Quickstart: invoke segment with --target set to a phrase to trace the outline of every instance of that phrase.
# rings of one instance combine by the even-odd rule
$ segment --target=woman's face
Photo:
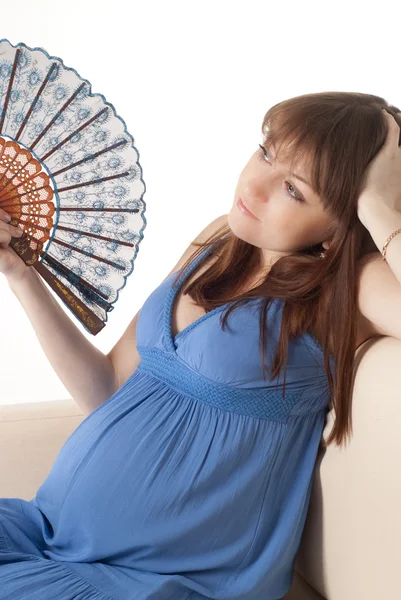
[[[329,215],[325,212],[320,198],[313,191],[307,182],[302,181],[292,174],[288,162],[278,162],[275,158],[274,147],[260,148],[253,154],[240,175],[235,192],[234,202],[228,216],[228,223],[234,234],[241,239],[261,249],[263,261],[266,265],[303,248],[323,242],[325,248],[329,246],[326,236],[331,220]],[[307,180],[307,170],[304,165],[298,164],[295,170],[296,175]],[[238,205],[240,198],[255,217],[245,214]]]

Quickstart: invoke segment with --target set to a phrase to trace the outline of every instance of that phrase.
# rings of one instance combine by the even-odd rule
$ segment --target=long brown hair
[[[266,313],[273,298],[284,299],[280,336],[270,376],[276,378],[287,361],[289,340],[307,332],[320,331],[320,344],[324,353],[324,364],[335,414],[334,426],[327,441],[321,440],[324,447],[334,442],[340,446],[352,432],[352,390],[354,375],[354,359],[357,330],[358,261],[368,254],[378,250],[372,238],[357,216],[357,201],[366,168],[386,139],[386,124],[381,109],[385,108],[394,116],[400,110],[379,96],[361,93],[341,92],[324,92],[304,95],[285,100],[270,108],[263,119],[262,132],[264,139],[274,143],[276,156],[280,155],[282,145],[289,151],[284,158],[291,157],[291,167],[301,157],[310,167],[309,180],[332,219],[330,246],[326,251],[324,259],[320,258],[321,244],[307,248],[278,260],[258,286],[244,293],[236,294],[252,272],[256,274],[262,266],[260,249],[229,233],[230,227],[226,224],[201,244],[192,242],[199,247],[186,262],[177,274],[177,278],[206,246],[215,245],[212,253],[218,253],[218,259],[183,291],[207,312],[230,301],[222,319],[223,330],[230,312],[249,298],[262,297],[260,349],[263,377],[266,369],[264,352],[266,337]],[[329,337],[330,333],[335,363],[334,378],[331,373],[329,359]]]

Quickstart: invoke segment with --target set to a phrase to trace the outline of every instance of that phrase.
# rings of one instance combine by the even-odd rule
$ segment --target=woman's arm
[[[23,277],[17,281],[7,280],[9,287],[25,310],[43,349],[53,368],[73,399],[79,406],[86,416],[114,394],[117,389],[116,376],[110,359],[94,346],[81,332],[60,306],[33,267],[29,267]]]

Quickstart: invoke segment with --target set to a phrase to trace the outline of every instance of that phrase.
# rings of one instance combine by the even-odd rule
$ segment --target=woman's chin
[[[255,225],[250,224],[246,218],[241,218],[241,215],[233,214],[235,208],[228,213],[227,220],[230,228],[234,235],[243,240],[253,245],[257,245],[255,243],[257,237],[257,233],[255,230]]]

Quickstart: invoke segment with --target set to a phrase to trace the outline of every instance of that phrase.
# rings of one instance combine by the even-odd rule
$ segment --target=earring
[[[323,250],[320,253],[320,258],[324,258],[326,254],[326,252],[328,249],[329,248],[324,248],[323,244],[322,246]]]
[[[326,255],[326,253],[327,249],[323,247],[323,251],[320,252],[320,258],[324,258]]]

